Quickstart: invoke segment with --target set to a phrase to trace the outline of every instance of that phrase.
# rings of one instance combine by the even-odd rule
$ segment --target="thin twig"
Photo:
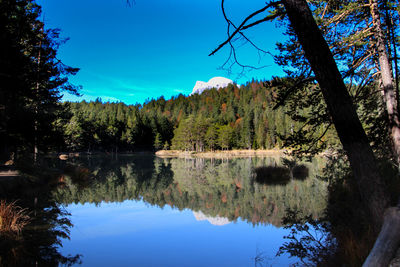
[[[277,5],[277,2],[271,2],[271,3],[260,9],[254,12],[245,18],[242,22],[236,29],[233,33],[228,36],[227,40],[226,40],[220,44],[217,48],[210,53],[209,56],[213,55],[223,47],[231,41],[234,36],[240,32],[248,21],[252,18],[259,14],[264,12],[265,11],[269,8]],[[225,0],[222,0],[222,6],[223,8],[224,1]]]

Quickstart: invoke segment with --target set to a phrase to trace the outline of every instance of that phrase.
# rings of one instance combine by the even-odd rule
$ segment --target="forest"
[[[143,105],[126,105],[122,103],[102,103],[100,99],[90,103],[83,101],[79,103],[67,102],[63,103],[64,110],[68,112],[68,117],[63,124],[58,125],[65,141],[62,151],[103,151],[128,152],[144,150],[176,149],[194,151],[238,149],[267,149],[284,147],[284,137],[300,128],[301,124],[290,117],[285,107],[274,108],[274,97],[276,88],[270,87],[268,82],[254,80],[245,85],[230,85],[225,88],[205,90],[202,94],[196,94],[188,96],[180,95],[167,100],[162,97],[146,101]],[[322,138],[317,145],[321,147],[327,144],[334,145],[336,141],[335,132],[331,131]],[[321,135],[324,129],[320,127],[314,135]]]

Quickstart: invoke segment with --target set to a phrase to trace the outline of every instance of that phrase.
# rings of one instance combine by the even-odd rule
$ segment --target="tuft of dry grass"
[[[5,200],[0,200],[0,233],[14,233],[19,234],[22,230],[30,221],[30,217],[27,213],[27,210],[20,207],[16,204],[16,201],[7,204]]]

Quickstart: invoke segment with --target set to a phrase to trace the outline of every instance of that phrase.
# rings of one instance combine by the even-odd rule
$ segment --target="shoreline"
[[[202,152],[189,151],[175,150],[160,150],[154,153],[157,157],[166,158],[238,158],[243,157],[272,156],[283,156],[289,150],[283,149],[270,149],[268,150],[222,150]]]

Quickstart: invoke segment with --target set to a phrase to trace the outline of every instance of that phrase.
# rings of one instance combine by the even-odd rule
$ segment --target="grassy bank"
[[[272,149],[270,150],[226,150],[222,151],[218,150],[219,151],[196,152],[192,151],[170,150],[160,150],[155,153],[159,157],[164,157],[168,158],[170,157],[185,158],[189,157],[206,158],[231,158],[244,157],[267,156],[283,156],[287,150]]]

